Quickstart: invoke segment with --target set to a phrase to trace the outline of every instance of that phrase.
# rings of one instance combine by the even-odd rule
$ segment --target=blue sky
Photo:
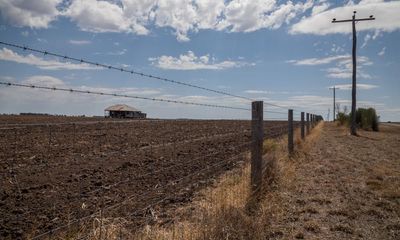
[[[337,99],[342,108],[351,106],[351,92],[348,85],[351,81],[351,24],[330,24],[332,17],[339,19],[350,18],[354,9],[358,11],[357,16],[366,17],[372,14],[376,17],[375,21],[357,23],[358,35],[358,106],[375,107],[382,120],[400,121],[400,85],[398,78],[400,71],[400,31],[400,2],[372,0],[356,1],[275,1],[271,0],[193,1],[183,0],[155,1],[115,0],[111,1],[79,0],[64,1],[60,0],[14,1],[0,0],[0,40],[98,62],[122,67],[252,98],[294,109],[302,109],[326,116],[329,108],[332,116],[332,93],[329,86],[338,85]],[[240,107],[251,107],[248,101],[132,75],[63,60],[1,45],[0,50],[0,81],[13,82],[50,86],[56,86],[204,103],[210,103]],[[74,94],[33,89],[25,89],[1,86],[0,91],[0,113],[39,112],[74,115],[103,115],[103,109],[112,104],[125,103],[147,112],[150,117],[175,118],[250,118],[250,113],[246,111],[217,109],[128,99]],[[267,113],[267,117],[273,118],[285,116]],[[266,105],[269,110],[285,111],[275,107]]]

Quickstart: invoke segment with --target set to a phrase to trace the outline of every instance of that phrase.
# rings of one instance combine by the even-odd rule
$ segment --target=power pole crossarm
[[[375,19],[372,14],[369,18],[364,18],[356,19],[356,11],[354,11],[353,13],[352,19],[338,20],[334,19],[333,18],[332,23],[337,23],[352,22],[353,45],[352,52],[353,73],[352,76],[352,106],[351,113],[352,117],[351,122],[351,126],[350,130],[352,135],[357,135],[356,128],[356,47],[357,43],[356,28],[355,24],[359,21],[364,21],[375,20]]]

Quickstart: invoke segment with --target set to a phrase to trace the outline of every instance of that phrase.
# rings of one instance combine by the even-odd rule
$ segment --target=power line
[[[93,91],[87,91],[69,88],[50,87],[44,86],[15,83],[5,82],[0,82],[0,85],[13,86],[15,87],[32,88],[49,90],[58,91],[69,92],[74,93],[87,94],[107,96],[120,97],[146,100],[162,102],[181,104],[200,106],[218,108],[232,109],[239,110],[243,110],[250,111],[250,109],[246,108],[238,107],[234,107],[222,105],[210,104],[191,102],[186,101],[174,100],[158,98],[154,98],[138,96],[118,94],[114,93],[109,93]]]
[[[133,70],[129,70],[124,68],[121,68],[110,65],[103,64],[73,57],[69,57],[69,56],[47,51],[36,49],[25,46],[23,46],[16,44],[0,41],[0,44],[11,47],[22,49],[28,51],[39,53],[45,55],[53,56],[74,61],[74,62],[83,63],[100,67],[107,69],[121,71],[119,72],[124,72],[137,75],[144,77],[163,81],[171,83],[199,89],[224,95],[244,99],[249,101],[253,101],[253,99],[218,90],[216,90],[192,84],[166,78],[145,73]]]

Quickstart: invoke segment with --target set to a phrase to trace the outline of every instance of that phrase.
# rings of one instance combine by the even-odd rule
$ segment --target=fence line
[[[17,170],[26,167],[29,172],[34,166],[43,171],[34,174],[43,174],[52,192],[45,190],[42,194],[54,194],[60,184],[67,193],[69,199],[87,201],[86,209],[91,213],[83,216],[80,210],[64,217],[62,202],[48,202],[52,209],[33,209],[32,214],[42,211],[52,212],[44,218],[55,217],[50,229],[36,235],[31,239],[39,239],[59,233],[74,225],[83,223],[100,215],[100,239],[102,235],[103,219],[107,213],[111,215],[118,209],[140,199],[135,203],[140,206],[145,199],[152,202],[141,207],[135,206],[134,212],[128,216],[136,217],[136,215],[164,202],[168,199],[179,197],[180,191],[190,194],[192,189],[184,186],[209,174],[215,175],[226,170],[225,166],[229,168],[240,164],[237,160],[247,153],[247,147],[251,147],[251,188],[255,193],[266,183],[263,179],[276,170],[263,157],[263,147],[265,139],[277,137],[287,137],[288,143],[287,150],[290,157],[295,152],[294,129],[301,127],[301,139],[305,138],[322,118],[312,113],[301,112],[300,119],[292,114],[299,111],[268,102],[254,101],[249,98],[225,92],[135,71],[80,59],[0,41],[0,44],[25,50],[119,71],[208,91],[232,97],[253,101],[251,108],[156,98],[56,87],[52,87],[6,82],[0,82],[0,85],[24,88],[49,90],[65,92],[137,99],[160,102],[237,110],[251,111],[251,129],[243,131],[243,126],[228,125],[236,130],[232,132],[219,134],[219,124],[211,124],[214,128],[208,131],[206,135],[182,131],[182,125],[191,130],[200,130],[191,125],[177,124],[179,128],[167,129],[167,120],[152,120],[147,122],[154,124],[165,124],[163,131],[158,132],[159,129],[146,128],[141,121],[133,122],[139,125],[118,127],[118,134],[108,134],[111,129],[109,124],[105,130],[101,127],[109,121],[100,121],[89,123],[76,123],[12,125],[5,124],[0,133],[7,137],[7,130],[13,130],[14,143],[10,150],[5,143],[0,145],[5,151],[1,156],[14,156],[6,159],[10,183],[10,192],[15,194],[24,204],[21,183],[28,173]],[[47,127],[48,134],[40,146],[33,146],[35,139],[18,138],[24,133],[21,128],[35,135],[30,126]],[[40,165],[29,165],[30,154],[17,149],[20,144],[28,145],[30,151],[36,147],[41,150],[40,154],[45,156]],[[57,132],[56,128],[61,126],[71,126],[73,135],[72,144],[65,146],[61,142],[67,138],[65,131]],[[89,130],[89,140],[77,135],[76,125],[81,124],[87,126],[93,123],[94,128]],[[85,151],[90,152],[88,156],[96,162],[87,161],[87,168],[83,168],[79,159],[83,159]],[[71,173],[67,181],[78,179],[78,183],[67,184],[57,173]],[[124,184],[133,185],[138,182],[134,194],[130,194],[132,189],[120,187]],[[64,165],[50,164],[61,156],[65,159]],[[287,110],[286,112],[264,109],[266,105]],[[65,155],[65,151],[72,151],[73,164]],[[113,194],[116,188],[119,195],[114,194],[109,202],[104,194]],[[265,120],[277,120],[274,126],[269,127]],[[268,114],[282,114],[281,118],[271,118]],[[81,177],[87,171],[90,176],[86,179]],[[130,163],[131,167],[121,168],[125,163]],[[158,137],[143,140],[143,136]],[[32,180],[27,176],[27,184],[32,184]],[[64,169],[50,169],[54,166],[66,168]],[[140,174],[133,176],[137,167]],[[117,150],[111,146],[116,141]],[[101,177],[111,175],[111,180]],[[138,184],[146,184],[145,190]],[[23,164],[16,166],[21,158]],[[101,180],[99,187],[96,177]],[[142,161],[133,162],[140,157]],[[81,174],[74,178],[72,174]],[[66,191],[74,188],[72,193]],[[125,138],[129,133],[134,135]],[[215,140],[222,138],[221,143]],[[251,131],[251,136],[245,135]],[[70,215],[75,217],[70,221]],[[40,231],[44,228],[37,227]],[[39,200],[44,198],[40,195]]]
[[[263,142],[265,138],[263,124],[264,124],[263,117],[263,102],[259,101],[252,102],[252,132],[251,177],[251,186],[254,193],[259,192],[270,180],[264,181],[262,180],[274,174],[275,169],[273,161],[277,161],[274,159],[263,159]],[[305,112],[301,112],[300,117],[300,122],[293,122],[293,110],[288,108],[287,117],[287,128],[277,127],[274,128],[279,130],[277,133],[269,134],[269,137],[278,135],[283,136],[283,130],[287,135],[287,148],[289,157],[291,157],[295,151],[294,136],[294,129],[300,126],[301,136],[303,142],[305,138],[304,133],[304,124],[305,126],[304,117]],[[307,135],[310,134],[311,129],[315,127],[318,121],[322,120],[322,117],[315,114],[306,113],[307,117],[306,128],[307,126]]]

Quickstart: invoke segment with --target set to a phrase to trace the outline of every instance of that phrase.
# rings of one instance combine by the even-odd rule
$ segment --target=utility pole
[[[336,89],[340,89],[335,86],[332,87],[328,89],[333,89],[333,121],[337,120],[336,119],[335,113],[336,111],[336,106],[335,95]]]
[[[356,11],[354,11],[353,14],[352,19],[340,20],[336,20],[336,18],[332,19],[332,23],[352,22],[353,45],[352,50],[352,61],[353,65],[352,84],[352,107],[351,112],[352,116],[351,123],[350,132],[351,130],[351,135],[357,135],[356,128],[356,46],[357,42],[356,33],[356,29],[355,25],[357,21],[364,21],[375,20],[375,19],[372,14],[369,18],[364,18],[356,19]]]

